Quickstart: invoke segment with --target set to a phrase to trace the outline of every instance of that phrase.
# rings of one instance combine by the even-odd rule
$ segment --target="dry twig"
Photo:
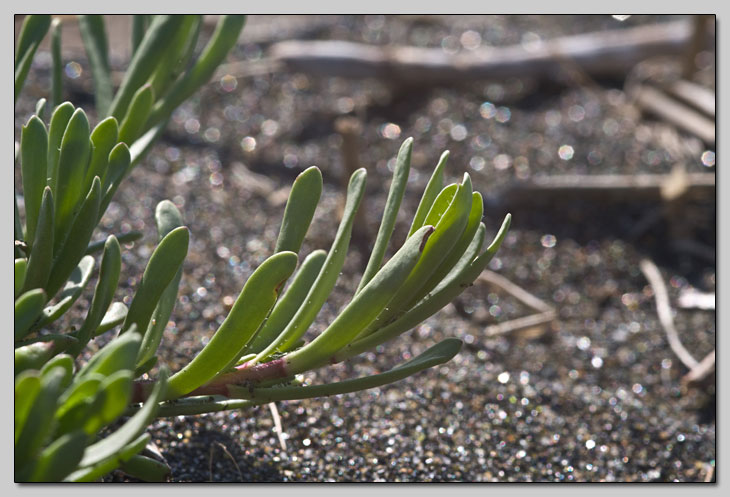
[[[498,324],[488,326],[485,330],[485,335],[490,337],[509,333],[535,327],[552,322],[556,317],[556,312],[552,310],[541,313],[534,314],[519,318],[514,319]]]
[[[659,321],[665,332],[671,348],[676,355],[688,369],[693,370],[699,363],[687,350],[682,344],[672,318],[672,312],[666,287],[659,271],[656,265],[648,259],[643,259],[640,263],[640,268],[650,284],[654,293]]]
[[[531,328],[551,322],[557,317],[554,308],[537,297],[500,275],[486,269],[480,276],[479,280],[497,287],[503,290],[532,309],[537,310],[538,313],[518,318],[497,324],[488,326],[485,330],[486,336],[494,336],[511,333],[515,331]]]
[[[634,100],[643,109],[656,115],[678,127],[696,136],[709,145],[715,145],[715,125],[713,121],[691,108],[671,98],[659,90],[649,86],[638,86],[635,90]]]
[[[510,281],[506,278],[494,272],[485,269],[478,278],[482,281],[494,285],[505,291],[531,308],[538,311],[543,312],[553,311],[555,309],[537,297]]]
[[[220,447],[223,451],[233,463],[238,473],[240,482],[243,482],[243,476],[241,471],[235,459],[225,446],[221,443],[216,441],[215,445],[211,445],[209,459],[209,469],[210,481],[213,482],[213,452],[216,445]]]
[[[271,412],[274,423],[275,433],[276,433],[282,450],[286,452],[287,448],[285,439],[283,435],[281,420],[275,403],[271,401],[268,405]]]
[[[685,375],[682,379],[682,383],[686,385],[700,383],[715,371],[715,350],[714,350],[709,354]]]

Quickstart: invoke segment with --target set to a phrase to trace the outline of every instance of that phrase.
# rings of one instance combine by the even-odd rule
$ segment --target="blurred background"
[[[451,150],[446,176],[451,183],[467,172],[485,199],[487,237],[494,236],[506,212],[513,213],[511,233],[483,276],[452,304],[414,330],[362,357],[309,375],[311,383],[381,371],[417,354],[445,336],[463,339],[463,351],[450,363],[386,387],[330,398],[278,403],[282,429],[278,431],[266,405],[248,411],[159,420],[151,432],[161,454],[172,467],[175,481],[713,481],[715,461],[715,296],[716,276],[715,103],[716,61],[714,16],[420,15],[316,16],[250,15],[238,44],[208,86],[177,110],[159,144],[121,187],[96,236],[137,229],[146,235],[124,251],[125,274],[139,276],[155,244],[154,206],[170,198],[182,211],[193,235],[176,309],[165,333],[162,355],[173,370],[201,348],[226,315],[247,276],[273,249],[289,188],[297,173],[314,164],[323,170],[325,189],[302,253],[329,246],[336,230],[348,176],[358,166],[368,169],[368,187],[338,290],[324,307],[309,336],[322,331],[354,292],[376,234],[398,148],[409,135],[415,138],[410,181],[392,245],[402,244],[421,193],[442,151]],[[93,106],[93,84],[75,18],[63,15],[64,96],[78,106]],[[38,99],[49,94],[51,57],[47,44],[40,48],[15,112],[15,141]],[[130,57],[131,16],[106,16],[112,63],[119,81]],[[131,277],[116,296],[128,303],[137,281]],[[201,47],[211,33],[216,16],[208,16]],[[23,18],[16,15],[16,36]]]

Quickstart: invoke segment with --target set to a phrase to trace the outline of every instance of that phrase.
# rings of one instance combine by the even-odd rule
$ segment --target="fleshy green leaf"
[[[170,378],[169,382],[167,400],[187,394],[212,378],[226,366],[240,357],[244,347],[258,329],[274,304],[282,287],[297,265],[297,255],[292,252],[280,252],[270,257],[259,266],[248,279],[227,317],[205,347],[191,362]]]
[[[99,326],[112,300],[117,287],[121,268],[121,249],[118,242],[114,236],[109,236],[106,241],[98,279],[88,313],[82,326],[76,334],[79,343],[71,351],[73,355],[78,355],[83,349],[91,338],[93,333]]]
[[[138,364],[134,372],[134,376],[135,378],[139,377],[148,372],[157,364],[158,360],[158,356],[152,356],[151,358],[145,361],[138,363]]]
[[[74,365],[73,358],[66,354],[58,354],[41,367],[41,376],[43,377],[49,374],[53,368],[60,368],[65,372],[61,382],[61,388],[62,390],[69,386],[73,377]]]
[[[443,188],[443,171],[449,156],[449,151],[444,151],[428,182],[421,199],[408,234],[408,238],[416,231],[423,226],[427,216],[435,200]]]
[[[56,304],[43,309],[40,319],[33,327],[34,331],[46,326],[58,319],[69,309],[78,298],[90,279],[91,274],[94,267],[94,259],[90,256],[84,256],[74,269],[65,284],[63,290],[59,293]]]
[[[111,455],[95,463],[73,472],[64,479],[64,481],[73,482],[93,482],[112,471],[116,469],[125,461],[129,459],[143,450],[149,441],[150,437],[148,434],[142,434],[134,440],[121,448],[121,450],[115,452]]]
[[[119,126],[119,141],[131,145],[142,133],[144,125],[151,111],[155,97],[153,89],[150,84],[145,84],[136,91],[129,106],[129,110]]]
[[[49,187],[46,187],[43,192],[36,230],[35,231],[35,242],[32,246],[25,277],[23,292],[32,289],[45,287],[50,275],[53,261],[54,212],[53,201],[53,196]]]
[[[40,372],[36,370],[31,371],[27,371],[21,374],[16,373],[15,384],[14,420],[15,444],[17,444],[20,435],[23,431],[24,427],[28,420],[28,415],[33,406],[40,391],[41,382],[40,381]]]
[[[342,219],[327,257],[317,278],[311,287],[303,304],[277,339],[257,356],[257,362],[263,361],[279,349],[285,349],[298,340],[306,332],[334,287],[343,265],[349,244],[356,211],[364,194],[367,174],[364,168],[353,172],[349,183],[346,202]]]
[[[77,341],[74,338],[66,335],[45,335],[40,339],[29,344],[16,347],[14,353],[14,370],[16,376],[22,372],[28,370],[40,370],[46,362],[56,355],[64,351]]]
[[[99,391],[104,393],[103,399],[98,408],[90,412],[85,427],[87,433],[93,433],[117,419],[125,410],[131,397],[132,389],[133,372],[128,370],[121,370],[113,373],[103,380],[99,386]]]
[[[25,280],[26,271],[27,267],[27,259],[23,258],[19,258],[14,260],[14,298],[17,298],[21,291]]]
[[[434,230],[432,226],[424,226],[413,235],[339,314],[326,330],[310,343],[286,356],[287,372],[291,374],[299,373],[327,363],[334,354],[352,340],[374,320],[387,307],[419,260],[429,237]]]
[[[484,269],[499,248],[509,228],[512,216],[508,214],[494,240],[483,254],[474,258],[481,246],[484,229],[482,224],[478,230],[472,242],[462,258],[442,282],[435,287],[433,291],[402,316],[366,337],[356,340],[336,355],[333,361],[337,362],[371,349],[382,343],[395,337],[419,324],[449,303],[474,281]]]
[[[45,110],[47,106],[47,101],[45,98],[40,98],[36,103],[35,110],[35,114],[42,122],[45,114]],[[44,170],[43,175],[45,175],[45,171]]]
[[[32,472],[33,466],[32,462],[36,460],[43,446],[53,431],[52,421],[56,409],[57,401],[65,374],[63,368],[57,367],[40,378],[40,389],[31,407],[27,413],[27,419],[15,444],[14,459],[16,481],[25,480]]]
[[[328,254],[323,250],[316,250],[306,257],[291,283],[282,296],[278,300],[264,324],[259,331],[244,349],[243,353],[259,353],[274,340],[291,320],[301,306],[318,275]]]
[[[35,289],[24,293],[15,301],[14,312],[14,338],[17,341],[23,338],[29,333],[31,326],[40,314],[46,299],[45,292],[41,289]]]
[[[108,55],[108,45],[103,16],[99,15],[78,15],[80,30],[94,81],[94,91],[97,113],[102,116],[106,115],[112,99],[112,85]]]
[[[127,474],[133,477],[141,480],[145,482],[165,482],[171,474],[171,469],[163,463],[151,458],[141,455],[134,455],[128,460],[124,462],[120,465],[120,469]]]
[[[121,428],[102,440],[88,447],[80,464],[82,468],[96,464],[119,453],[122,449],[140,436],[154,417],[158,407],[158,402],[163,398],[167,382],[167,369],[163,368],[153,390],[142,408],[129,419]]]
[[[21,132],[21,167],[26,220],[26,233],[25,240],[28,245],[32,247],[35,235],[44,189],[46,184],[48,135],[44,123],[36,116],[32,116]]]
[[[121,302],[113,302],[104,316],[100,324],[94,332],[93,335],[94,337],[98,336],[123,323],[126,318],[128,311],[126,305]]]
[[[101,201],[101,188],[99,178],[95,177],[91,187],[72,223],[66,240],[61,246],[58,252],[54,257],[53,269],[45,287],[49,296],[53,296],[66,281],[82,258],[96,225]]]
[[[17,241],[21,241],[24,239],[22,223],[20,217],[17,200],[17,194],[14,189],[13,199],[14,201],[14,239]],[[15,258],[19,258],[24,257],[25,253],[20,247],[17,243],[14,248],[14,254]]]
[[[108,167],[102,187],[103,197],[98,216],[98,220],[100,220],[112,199],[122,180],[130,169],[131,159],[129,148],[123,143],[118,143],[112,150],[109,155]]]
[[[202,21],[202,15],[183,15],[184,21],[182,25],[175,35],[176,39],[168,46],[166,54],[162,57],[149,80],[156,96],[162,96],[178,76],[191,57],[199,34]]]
[[[179,284],[182,274],[182,266],[180,266],[175,275],[163,292],[153,313],[142,343],[137,363],[138,368],[153,358],[160,344],[164,330],[168,322],[176,302]],[[156,221],[158,229],[158,236],[161,241],[169,233],[183,224],[182,215],[172,202],[166,200],[159,203],[156,209]]]
[[[322,191],[322,176],[318,167],[312,166],[297,176],[294,182],[286,205],[281,227],[276,244],[275,252],[288,251],[298,253],[311,222]]]
[[[438,197],[426,220],[426,225],[435,222],[435,231],[425,244],[421,258],[416,266],[393,298],[391,304],[364,333],[367,334],[389,322],[407,310],[407,304],[419,291],[434,273],[460,238],[467,225],[472,203],[472,192],[470,178],[465,174],[464,182],[458,187],[447,209],[440,215],[430,215],[436,211],[439,201]]]
[[[403,143],[398,153],[392,180],[379,230],[365,271],[355,293],[359,293],[380,269],[395,223],[402,199],[404,195],[409,174],[413,142],[413,138],[408,138]]]
[[[188,98],[204,84],[208,82],[217,68],[223,61],[230,50],[237,42],[245,21],[245,15],[226,15],[221,17],[211,38],[198,59],[190,70],[180,77],[162,99],[156,103],[147,125],[148,130],[168,118],[172,111]]]
[[[144,37],[146,29],[146,23],[147,15],[133,15],[132,34],[132,55],[134,55],[137,49],[141,43]]]
[[[47,32],[51,22],[51,15],[27,15],[23,22],[19,36],[15,54],[15,64],[16,70],[21,61],[28,51],[34,51],[42,40]]]
[[[62,22],[60,18],[54,18],[51,25],[51,44],[52,66],[51,71],[52,75],[51,84],[51,101],[53,108],[61,103],[63,96],[63,81],[62,77],[63,71],[63,63],[61,50],[62,38]]]
[[[14,89],[16,103],[20,94],[32,62],[33,57],[38,47],[48,31],[51,21],[51,15],[28,15],[25,19],[22,25],[15,54],[15,82]]]
[[[126,116],[128,107],[134,95],[140,87],[147,81],[166,52],[167,47],[175,40],[175,34],[182,24],[184,20],[182,16],[168,15],[157,15],[153,20],[142,41],[131,60],[120,87],[115,96],[108,110],[108,114],[115,117],[119,120]]]
[[[428,212],[425,220],[425,224],[429,224],[436,225],[452,203],[455,196],[457,194],[459,185],[454,183],[447,186],[439,193]]]
[[[121,335],[110,342],[95,354],[81,369],[75,376],[75,382],[80,381],[90,374],[98,374],[106,377],[115,373],[121,370],[133,370],[135,362],[141,341],[141,336],[137,333],[132,332]]]
[[[151,256],[134,296],[122,328],[122,333],[127,332],[134,323],[139,333],[146,332],[152,315],[164,291],[168,286],[181,266],[187,253],[189,238],[189,230],[185,227],[180,227],[173,230],[164,237]]]
[[[473,192],[472,197],[472,204],[468,219],[467,225],[458,241],[449,252],[447,256],[441,263],[438,268],[429,279],[416,294],[410,300],[406,307],[410,307],[421,299],[439,283],[441,282],[454,266],[461,258],[469,246],[481,222],[483,214],[483,201],[481,195],[477,192]]]
[[[47,165],[48,169],[47,174],[47,185],[50,186],[55,195],[57,191],[58,171],[58,164],[62,140],[68,124],[74,112],[74,106],[69,102],[64,102],[55,108],[51,118],[48,134],[48,154]]]
[[[59,407],[56,412],[55,416],[56,424],[56,435],[62,435],[78,429],[84,429],[90,413],[92,406],[95,402],[102,382],[105,378],[100,375],[91,373],[85,376],[83,380],[78,381],[65,391],[59,399]],[[96,431],[86,431],[87,434],[94,434]]]
[[[80,429],[71,433],[66,434],[60,437],[43,450],[40,455],[34,471],[28,481],[33,482],[59,482],[66,476],[73,471],[81,460],[88,441],[87,435]]]
[[[94,177],[97,176],[101,179],[101,184],[104,185],[109,163],[109,155],[114,147],[118,142],[118,124],[115,118],[109,117],[100,122],[91,133],[90,139],[93,146],[89,166],[85,176],[85,184],[87,189],[90,187]]]
[[[54,251],[59,249],[64,242],[72,224],[77,205],[81,200],[85,174],[89,161],[91,144],[89,136],[90,132],[89,123],[84,111],[79,108],[74,113],[70,119],[62,139],[58,165],[58,176],[54,192],[55,212]]]

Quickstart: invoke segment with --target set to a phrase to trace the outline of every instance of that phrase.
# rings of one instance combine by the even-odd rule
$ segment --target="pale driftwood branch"
[[[506,334],[525,329],[534,327],[552,322],[556,318],[556,314],[554,310],[550,310],[545,312],[534,314],[519,318],[514,319],[501,323],[488,326],[485,329],[485,335],[489,337]]]
[[[272,45],[268,56],[283,62],[290,70],[325,76],[334,76],[356,78],[378,78],[419,85],[462,82],[477,79],[498,79],[510,77],[551,77],[562,71],[561,63],[568,60],[589,75],[623,74],[640,61],[650,57],[665,55],[679,56],[683,53],[692,36],[692,21],[678,21],[669,23],[562,37],[535,44],[482,48],[472,51],[450,55],[437,48],[374,46],[342,41],[286,41]]]
[[[636,104],[645,110],[696,136],[709,145],[715,145],[715,125],[713,121],[687,106],[669,97],[658,89],[647,86],[639,86],[635,89],[634,97]]]
[[[686,80],[678,80],[665,87],[666,91],[683,101],[693,106],[711,117],[715,118],[716,106],[716,96],[714,91]]]
[[[535,176],[528,180],[515,182],[500,197],[500,202],[540,202],[558,199],[583,198],[613,198],[619,200],[662,200],[662,187],[675,178],[670,174],[638,174],[634,175],[575,175]],[[711,173],[686,173],[683,179],[686,189],[685,194],[689,197],[715,198],[715,175]]]
[[[702,382],[707,377],[715,372],[715,350],[713,350],[701,361],[682,378],[682,383],[687,384],[694,384]]]
[[[279,71],[283,67],[279,61],[271,59],[257,59],[259,60],[241,61],[236,61],[221,65],[216,71],[211,81],[216,82],[224,76],[229,75],[239,78],[245,78],[263,75]]]
[[[640,268],[643,273],[650,284],[654,293],[659,321],[665,331],[670,347],[675,354],[686,367],[691,370],[695,368],[699,363],[687,350],[682,344],[674,324],[667,290],[661,275],[656,265],[648,259],[644,259],[640,261]]]

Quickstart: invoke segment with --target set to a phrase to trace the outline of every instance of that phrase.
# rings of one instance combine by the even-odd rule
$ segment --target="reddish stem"
[[[240,385],[285,377],[289,376],[284,357],[266,363],[253,365],[246,363],[237,367],[234,371],[225,374],[203,385],[184,396],[216,395],[229,396],[228,385]],[[145,402],[153,388],[155,381],[147,380],[134,382],[131,403]]]

